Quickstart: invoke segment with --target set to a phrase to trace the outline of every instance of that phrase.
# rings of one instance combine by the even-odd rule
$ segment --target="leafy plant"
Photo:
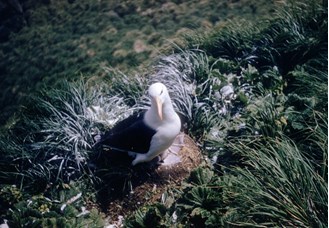
[[[57,193],[54,193],[50,196],[54,198],[49,198],[44,195],[37,195],[23,201],[21,201],[13,205],[7,213],[8,224],[12,227],[47,227],[51,226],[70,227],[74,226],[75,227],[79,226],[86,227],[102,227],[104,223],[102,216],[96,208],[90,210],[86,209],[82,196],[83,194],[74,186],[70,185],[66,185],[64,189],[57,189]]]
[[[166,209],[163,205],[159,204],[157,205],[149,206],[138,209],[133,217],[134,218],[128,219],[130,220],[125,220],[125,226],[128,227],[134,227],[143,228],[150,227],[150,226],[159,228],[162,227],[167,227],[174,224],[172,221],[171,223],[166,213]]]

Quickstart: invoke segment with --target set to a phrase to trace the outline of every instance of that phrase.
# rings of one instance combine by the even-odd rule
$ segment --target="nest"
[[[176,138],[176,139],[172,147],[179,147],[179,150],[175,151],[170,151],[171,149],[167,152],[169,154],[164,158],[163,162],[155,171],[159,178],[169,181],[173,181],[175,182],[180,181],[186,178],[194,168],[195,168],[200,164],[202,160],[202,156],[201,152],[193,140],[188,136],[182,133]]]
[[[200,150],[193,140],[188,135],[181,133],[176,139],[169,151],[161,163],[159,164],[156,159],[148,163],[138,165],[139,167],[134,168],[134,175],[131,187],[131,191],[123,196],[114,200],[108,204],[106,213],[111,224],[120,218],[128,216],[134,211],[139,208],[146,205],[152,204],[156,202],[160,202],[162,194],[169,188],[180,186],[181,182],[189,176],[190,172],[204,161],[203,156]]]

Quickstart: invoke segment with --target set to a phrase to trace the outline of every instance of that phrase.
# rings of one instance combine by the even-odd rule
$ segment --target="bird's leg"
[[[168,151],[166,153],[171,153],[177,155],[180,150],[184,145],[184,134],[179,134],[175,139],[173,143],[168,149]],[[169,155],[167,154],[166,158]]]
[[[136,152],[128,151],[128,155],[133,158],[134,158],[138,155],[137,154]]]
[[[158,156],[159,158],[158,164],[165,162],[164,161],[168,156],[170,152],[169,150],[171,149],[169,148],[166,150]]]
[[[178,152],[172,149],[173,148],[168,148],[167,153],[166,151],[166,156],[164,157],[165,159],[168,155],[168,153],[172,153],[173,154],[178,155]]]

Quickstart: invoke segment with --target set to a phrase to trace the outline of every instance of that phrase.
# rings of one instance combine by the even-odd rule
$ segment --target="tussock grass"
[[[232,201],[228,203],[238,206],[241,217],[236,220],[236,225],[246,225],[256,224],[260,226],[267,226],[271,225],[307,227],[313,226],[322,227],[326,227],[327,201],[327,185],[326,180],[318,173],[314,169],[310,162],[293,142],[288,139],[283,139],[261,138],[253,141],[247,140],[235,141],[231,142],[229,146],[233,151],[245,157],[245,165],[249,168],[233,168],[233,172],[237,178],[232,178],[229,182],[231,187],[227,187],[227,194]]]
[[[151,78],[151,81],[160,81],[167,85],[168,88],[178,112],[185,117],[187,121],[191,122],[193,117],[193,110],[198,102],[197,97],[197,80],[201,78],[201,75],[197,74],[198,69],[202,69],[206,70],[208,66],[207,61],[208,59],[206,55],[200,51],[196,50],[197,51],[186,51],[178,54],[174,54],[161,58],[155,66],[155,72],[154,77]],[[205,67],[200,67],[197,65],[202,65]]]
[[[100,132],[113,126],[117,121],[128,116],[132,111],[125,103],[123,98],[116,96],[110,96],[105,93],[107,89],[106,84],[97,88],[89,88],[85,82],[82,80],[74,83],[63,82],[61,88],[45,90],[38,96],[32,97],[31,103],[22,116],[19,124],[11,130],[17,140],[9,144],[3,144],[1,149],[11,151],[16,154],[15,160],[19,159],[23,165],[17,167],[16,171],[20,173],[22,180],[28,185],[34,186],[41,179],[44,184],[51,183],[63,182],[67,183],[80,178],[85,175],[91,175],[90,178],[94,176],[89,170],[88,162],[91,156],[94,152],[92,148],[94,141],[93,137]],[[8,152],[4,159],[14,159]],[[19,149],[24,153],[18,154]]]
[[[147,78],[145,75],[144,77],[137,74],[133,75],[129,75],[122,72],[118,70],[111,68],[104,68],[106,75],[104,79],[105,83],[108,83],[110,88],[109,91],[109,95],[123,97],[127,105],[131,106],[138,105],[141,101],[142,96],[144,95],[148,88]]]

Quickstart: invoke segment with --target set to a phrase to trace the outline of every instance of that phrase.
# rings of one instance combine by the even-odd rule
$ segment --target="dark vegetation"
[[[272,4],[265,1],[234,1],[230,2],[204,1],[142,1],[97,1],[93,0],[73,1],[62,0],[56,1],[34,1],[2,0],[0,6],[0,12],[13,12],[10,15],[0,13],[3,18],[3,29],[14,32],[10,33],[10,39],[0,44],[0,71],[1,87],[0,104],[1,110],[0,121],[3,125],[28,95],[42,84],[54,85],[61,79],[72,79],[78,77],[82,74],[88,76],[96,75],[100,76],[104,74],[103,67],[109,66],[118,68],[124,72],[143,66],[156,57],[178,37],[190,33],[195,29],[210,29],[214,24],[222,23],[231,18],[247,17],[251,18],[257,15],[263,15],[267,14]],[[12,23],[19,27],[13,29]],[[269,7],[263,10],[265,4]]]
[[[108,128],[134,111],[145,108],[147,101],[144,92],[150,82],[159,80],[167,84],[178,111],[186,123],[184,130],[199,144],[208,160],[191,173],[190,177],[178,185],[170,186],[160,200],[141,207],[125,219],[125,227],[196,227],[257,226],[327,227],[328,201],[328,165],[328,107],[327,94],[328,44],[327,3],[323,1],[290,2],[280,5],[274,17],[257,21],[241,20],[219,23],[211,29],[189,34],[168,52],[159,57],[149,67],[145,65],[136,73],[100,67],[103,60],[99,38],[92,37],[94,22],[90,22],[90,31],[76,36],[76,40],[86,36],[95,41],[93,49],[98,57],[80,64],[89,67],[87,73],[94,76],[76,77],[76,72],[84,73],[72,56],[63,61],[65,55],[56,54],[56,60],[67,64],[62,70],[48,71],[49,77],[37,76],[37,81],[43,79],[46,89],[40,84],[36,93],[24,102],[20,113],[10,119],[2,129],[0,144],[0,178],[1,182],[0,201],[1,217],[14,227],[63,226],[102,226],[104,216],[99,211],[99,192],[116,183],[126,195],[130,191],[134,169],[126,164],[97,167],[94,162],[95,151],[91,150],[94,134]],[[150,53],[139,59],[139,53],[130,52],[124,45],[117,49],[128,53],[121,61],[117,60],[113,47],[107,42],[112,53],[107,63],[120,69],[133,65],[137,66],[155,55]],[[11,40],[2,44],[3,56],[18,65],[0,63],[6,75],[15,75],[21,64],[7,48],[20,39],[25,40],[30,31],[23,33],[25,26],[20,33],[13,34]],[[156,9],[138,11],[135,5],[128,1],[114,9],[121,22],[145,20],[139,12],[151,12]],[[41,6],[59,13],[49,18],[70,18],[65,12],[79,12],[87,5],[60,3]],[[40,29],[46,29],[43,35],[62,36],[68,28],[54,32],[52,27],[41,23]],[[178,35],[176,31],[161,27],[165,22],[153,25],[152,34],[167,30],[169,35]],[[58,52],[69,49],[71,40],[58,37]],[[54,10],[64,6],[81,9],[76,11]],[[67,76],[77,79],[68,82],[58,80]],[[212,23],[219,22],[214,13],[208,20]],[[24,57],[29,56],[24,48],[19,45]],[[94,12],[90,6],[82,12]],[[114,42],[119,43],[123,40],[119,35]],[[124,36],[128,43],[134,39]],[[101,9],[107,9],[102,5],[94,5]],[[244,1],[231,1],[238,5]],[[49,55],[40,54],[45,60]],[[210,1],[207,7],[215,7]],[[29,63],[27,69],[34,69]],[[65,40],[69,45],[64,49]],[[79,52],[77,58],[84,56]]]

